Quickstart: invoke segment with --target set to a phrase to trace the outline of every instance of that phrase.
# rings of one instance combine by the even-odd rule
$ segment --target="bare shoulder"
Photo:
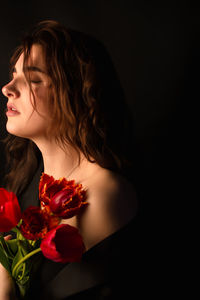
[[[124,216],[122,212],[126,211],[130,213],[130,217],[134,217],[136,208],[137,201],[136,192],[133,185],[126,179],[118,174],[108,170],[102,168],[101,172],[94,177],[89,184],[88,190],[89,194],[89,200],[95,205],[100,205],[101,203],[111,208],[113,212],[117,213],[118,208],[120,212],[119,214],[119,218],[123,218]]]
[[[85,186],[87,189],[89,205],[79,220],[79,227],[86,241],[86,247],[89,248],[121,228],[127,224],[130,220],[134,218],[137,212],[138,202],[136,192],[133,185],[123,177],[111,171],[101,168],[97,168],[95,174],[85,182]]]

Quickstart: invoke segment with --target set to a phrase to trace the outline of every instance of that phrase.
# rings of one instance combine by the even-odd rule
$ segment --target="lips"
[[[7,110],[6,115],[9,116],[15,116],[20,114],[20,113],[15,106],[11,103],[7,103]]]

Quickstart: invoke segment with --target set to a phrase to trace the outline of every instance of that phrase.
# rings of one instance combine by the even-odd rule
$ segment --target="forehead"
[[[30,66],[36,66],[41,68],[44,70],[46,69],[46,65],[45,61],[44,52],[42,46],[37,44],[34,44],[31,48],[30,54],[27,61],[27,65]],[[15,65],[16,69],[23,69],[24,59],[24,53],[22,53],[17,61]]]

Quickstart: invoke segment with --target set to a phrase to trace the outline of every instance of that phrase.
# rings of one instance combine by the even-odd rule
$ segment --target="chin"
[[[13,125],[15,124],[9,124],[9,122],[7,122],[6,127],[7,132],[11,134],[19,137],[26,138],[26,137],[23,131],[21,130],[19,129],[21,128],[16,128],[18,127]]]
[[[18,135],[15,133],[17,133],[16,129],[13,125],[12,127],[7,121],[6,128],[7,132],[13,135]]]
[[[9,118],[6,124],[6,128],[7,132],[13,135],[23,138],[29,139],[31,140],[36,139],[42,136],[43,137],[46,133],[46,123],[45,125],[38,122],[38,125],[37,122],[32,122],[28,124],[27,122],[13,122],[13,120],[9,120]]]

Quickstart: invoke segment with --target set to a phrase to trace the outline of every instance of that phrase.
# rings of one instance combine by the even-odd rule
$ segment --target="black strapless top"
[[[131,222],[84,253],[81,262],[65,264],[57,263],[44,258],[41,266],[36,276],[31,285],[29,292],[25,299],[32,300],[40,299],[47,300],[60,300],[69,299],[80,300],[89,299],[96,300],[121,299],[133,299],[140,290],[141,284],[142,261],[139,224],[137,215]],[[18,196],[22,211],[31,205],[39,205],[38,194],[38,186],[40,177],[42,170],[42,166],[40,166],[31,183],[23,194]]]

